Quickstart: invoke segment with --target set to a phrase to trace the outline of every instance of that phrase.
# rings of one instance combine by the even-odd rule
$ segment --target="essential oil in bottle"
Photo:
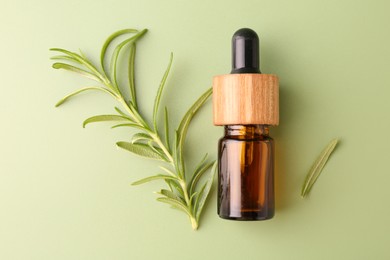
[[[259,39],[256,33],[250,29],[244,28],[237,31],[232,37],[232,69],[231,74],[216,76],[213,80],[213,102],[214,124],[225,126],[225,136],[219,140],[218,163],[218,214],[221,218],[237,220],[263,220],[273,218],[275,209],[274,192],[274,141],[269,135],[269,127],[279,124],[279,92],[277,76],[269,74],[261,74],[259,63]]]

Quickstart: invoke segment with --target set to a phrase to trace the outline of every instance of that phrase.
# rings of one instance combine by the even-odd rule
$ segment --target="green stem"
[[[192,215],[190,218],[193,230],[197,230],[198,228],[198,222]]]
[[[191,206],[191,202],[189,197],[188,195],[187,186],[185,180],[181,179],[180,184],[183,190],[184,196],[184,200],[185,198],[186,203],[189,207]]]
[[[156,143],[163,151],[169,161],[170,164],[174,165],[174,161],[172,156],[169,152],[165,145],[164,144],[161,139],[156,132],[152,131],[149,133],[150,135]]]
[[[135,114],[134,111],[131,110],[129,106],[125,101],[122,96],[117,96],[118,100],[121,104],[132,117],[136,123],[143,127],[153,139],[156,144],[161,148],[168,160],[170,164],[174,165],[174,160],[172,156],[157,133],[156,132],[151,130],[150,126],[145,122],[139,114]]]
[[[198,222],[196,218],[195,218],[193,214],[194,214],[192,209],[192,205],[190,197],[188,195],[187,185],[185,181],[186,180],[181,179],[180,184],[183,190],[185,202],[186,202],[186,206],[187,206],[190,212],[190,219],[192,227],[195,230],[197,230],[198,226]]]
[[[149,127],[145,122],[140,116],[139,113],[137,116],[134,112],[129,106],[127,103],[120,94],[117,94],[117,99],[125,109],[131,116],[135,123],[136,123],[140,126],[146,129],[149,129]]]

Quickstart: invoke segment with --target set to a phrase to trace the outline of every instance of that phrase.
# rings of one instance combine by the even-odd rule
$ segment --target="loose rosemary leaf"
[[[322,152],[319,157],[318,157],[307,175],[302,188],[301,193],[302,198],[303,198],[308,195],[312,187],[320,175],[323,169],[331,154],[334,150],[338,142],[338,139],[333,139],[328,145]]]

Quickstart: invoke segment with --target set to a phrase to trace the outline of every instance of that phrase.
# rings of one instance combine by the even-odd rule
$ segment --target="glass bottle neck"
[[[225,136],[238,136],[244,138],[251,138],[259,136],[268,136],[269,134],[269,126],[267,125],[228,125],[226,126],[225,127]]]

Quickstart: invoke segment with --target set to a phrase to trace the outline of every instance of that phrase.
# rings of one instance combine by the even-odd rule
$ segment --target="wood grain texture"
[[[226,74],[228,75],[215,76],[213,80],[213,115],[215,125],[228,125],[241,124],[245,125],[252,124],[279,125],[279,92],[278,79],[276,75],[266,74]]]

